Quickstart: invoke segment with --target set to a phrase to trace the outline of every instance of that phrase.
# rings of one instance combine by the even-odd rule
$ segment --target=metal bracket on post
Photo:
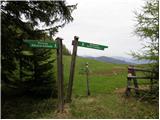
[[[71,102],[72,90],[74,76],[75,66],[76,61],[75,63],[76,59],[77,51],[78,41],[79,37],[75,36],[74,37],[74,41],[72,41],[73,49],[72,57],[70,71],[69,81],[68,85],[67,94],[66,102],[69,102],[67,103]]]
[[[62,113],[64,108],[64,92],[63,77],[63,66],[62,51],[62,40],[64,39],[60,38],[56,38],[57,44],[58,44],[57,55],[57,76],[58,82],[57,80],[58,86],[58,111]]]

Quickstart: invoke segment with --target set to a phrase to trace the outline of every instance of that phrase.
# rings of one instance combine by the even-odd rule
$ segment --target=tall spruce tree
[[[42,65],[42,59],[38,58],[38,56],[42,56],[46,61],[49,57],[50,51],[46,50],[44,50],[45,53],[43,57],[43,52],[42,50],[37,50],[36,52],[29,49],[27,50],[34,54],[32,55],[27,55],[21,54],[24,50],[21,44],[23,39],[27,39],[42,38],[42,36],[45,32],[50,33],[53,35],[57,32],[60,27],[64,27],[64,25],[72,21],[74,19],[71,15],[72,11],[76,8],[76,5],[66,5],[66,1],[1,1],[1,6],[2,30],[2,45],[1,43],[2,51],[2,82],[8,85],[16,87],[19,86],[22,88],[31,89],[30,87],[31,83],[33,85],[32,81],[40,79],[44,82],[44,80],[49,81],[53,77],[52,81],[53,80],[55,79],[53,75],[50,76],[48,71],[53,71],[48,69],[50,69],[53,67],[50,62],[52,61],[48,61],[48,63],[43,63]],[[44,76],[40,76],[36,75],[40,78],[34,77],[32,77],[39,73],[40,71]],[[19,76],[17,76],[17,70],[21,70]],[[43,23],[43,29],[40,29],[40,27]],[[36,57],[39,62],[37,60],[37,64],[35,61]],[[39,71],[37,73],[37,70],[41,70]]]
[[[54,62],[56,58],[55,55],[55,50],[51,49],[34,48],[30,48],[26,45],[21,46],[23,47],[18,54],[18,56],[17,60],[19,60],[19,80],[15,82],[17,83],[16,86],[23,92],[28,93],[32,95],[44,97],[51,96],[56,96],[56,87],[55,71]],[[45,35],[46,37],[44,38],[50,38],[46,35]],[[45,40],[40,40],[43,41]],[[36,39],[38,39],[37,37]]]
[[[29,87],[30,85],[30,89],[28,90],[37,95],[46,96],[51,96],[51,95],[55,96],[57,92],[56,93],[57,88],[56,85],[55,72],[54,65],[55,57],[54,59],[53,55],[55,52],[54,50],[46,49],[34,49],[32,50],[33,54],[33,71],[34,71],[32,80],[31,81]]]

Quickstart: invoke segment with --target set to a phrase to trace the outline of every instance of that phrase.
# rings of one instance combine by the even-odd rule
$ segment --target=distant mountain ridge
[[[112,58],[118,59],[124,61],[135,64],[146,64],[151,62],[148,60],[138,60],[134,58],[121,57],[117,56],[113,56]]]
[[[139,61],[131,58],[119,57],[110,57],[102,56],[98,57],[86,56],[80,56],[82,57],[96,60],[106,62],[118,64],[144,64],[149,62],[147,61]]]

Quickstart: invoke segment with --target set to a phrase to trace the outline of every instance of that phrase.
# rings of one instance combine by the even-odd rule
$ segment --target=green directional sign
[[[97,44],[90,43],[79,41],[78,42],[78,46],[83,47],[90,48],[94,49],[103,50],[106,48],[108,48],[108,46],[101,45]]]
[[[22,41],[30,46],[28,47],[37,48],[45,48],[52,49],[53,48],[57,49],[58,47],[59,46],[55,43],[57,42],[47,41],[33,40],[24,40]]]

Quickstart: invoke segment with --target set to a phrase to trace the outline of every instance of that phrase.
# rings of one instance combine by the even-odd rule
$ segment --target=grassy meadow
[[[158,103],[156,104],[146,100],[134,96],[134,91],[132,91],[132,95],[126,98],[124,94],[127,81],[126,82],[127,70],[127,65],[116,64],[101,62],[95,60],[77,57],[76,62],[76,66],[74,80],[72,100],[71,104],[66,104],[64,113],[62,114],[57,113],[56,109],[57,105],[57,99],[50,98],[46,99],[41,99],[23,96],[21,97],[7,98],[2,98],[2,105],[1,110],[2,118],[42,118],[51,118],[49,119],[56,118],[79,118],[83,119],[88,118],[92,119],[101,118],[101,119],[106,118],[106,119],[113,118],[122,118],[120,119],[127,118],[159,118],[159,112]],[[70,56],[63,56],[64,64],[64,68],[65,92],[66,94],[67,85],[69,77],[70,64],[71,58]],[[90,88],[91,95],[89,96],[86,95],[86,75],[81,73],[81,70],[86,62],[88,62],[90,72],[89,76]],[[150,82],[141,80],[140,83],[142,85]]]

